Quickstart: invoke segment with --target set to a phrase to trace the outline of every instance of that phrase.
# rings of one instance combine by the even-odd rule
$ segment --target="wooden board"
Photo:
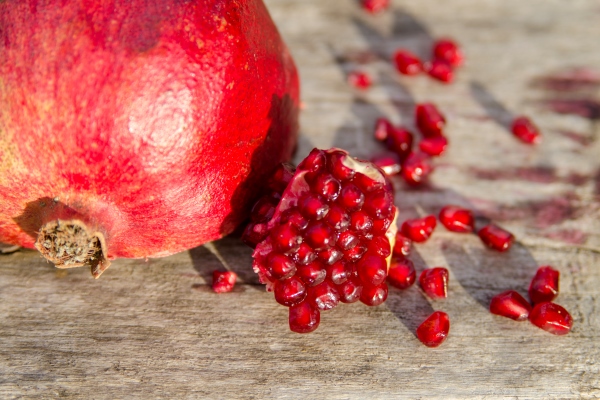
[[[227,399],[304,398],[327,399],[600,398],[600,218],[600,147],[598,121],[600,114],[599,4],[592,1],[531,0],[527,1],[426,0],[393,2],[391,11],[379,16],[366,16],[352,0],[272,0],[266,1],[300,68],[304,104],[298,159],[314,147],[341,146],[364,158],[382,149],[371,137],[374,120],[382,114],[413,129],[412,114],[415,102],[433,101],[447,114],[450,146],[427,187],[411,190],[396,180],[400,220],[433,212],[449,202],[472,207],[515,233],[519,242],[505,255],[484,249],[476,236],[453,234],[439,227],[429,242],[416,246],[413,258],[419,271],[428,266],[446,266],[450,270],[449,299],[431,302],[415,286],[405,291],[392,290],[383,306],[345,305],[323,314],[319,330],[307,336],[289,332],[286,313],[259,284],[251,269],[251,250],[232,237],[161,260],[119,260],[96,282],[86,270],[57,270],[30,250],[0,256],[0,398],[182,398]],[[491,315],[487,310],[491,296],[509,288],[525,293],[537,266],[550,264],[561,271],[561,292],[557,302],[569,310],[576,321],[570,335],[555,337],[526,322],[519,323]],[[424,77],[409,78],[397,76],[388,60],[397,47],[405,47],[427,58],[433,37],[452,36],[464,46],[468,64],[457,72],[456,84],[445,86]],[[440,348],[428,349],[415,338],[415,329],[425,317],[438,308],[451,316],[451,334]],[[523,113],[531,116],[544,132],[544,142],[536,148],[521,144],[505,129],[512,116]],[[238,272],[241,282],[233,293],[215,295],[207,284],[214,269],[226,267]],[[371,73],[377,83],[368,92],[357,92],[346,84],[345,74],[356,67]]]

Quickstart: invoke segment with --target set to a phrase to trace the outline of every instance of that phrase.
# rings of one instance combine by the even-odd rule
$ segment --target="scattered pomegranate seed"
[[[292,331],[298,333],[308,333],[313,331],[318,328],[320,321],[320,312],[308,302],[306,301],[289,308],[289,326]]]
[[[381,117],[376,120],[374,131],[374,136],[376,140],[380,141],[384,141],[388,138],[388,134],[393,128],[392,123],[386,118]]]
[[[541,135],[539,130],[529,118],[525,116],[521,116],[514,119],[511,130],[514,135],[521,140],[526,143],[531,144],[537,144],[541,142]]]
[[[461,50],[453,40],[449,39],[440,39],[435,42],[433,48],[433,58],[436,59],[442,60],[449,64],[450,66],[455,67],[462,65],[464,58]]]
[[[413,134],[406,129],[402,127],[393,127],[388,131],[388,135],[385,141],[385,143],[388,149],[394,152],[403,160],[410,154],[412,148],[413,140]]]
[[[418,185],[424,182],[434,169],[429,155],[422,153],[418,153],[412,152],[405,160],[402,165],[401,175],[406,182],[411,185]]]
[[[564,335],[570,332],[573,322],[572,318],[568,311],[559,305],[551,302],[543,302],[535,305],[530,313],[529,320],[536,326],[550,333],[557,335]]]
[[[398,232],[395,237],[395,243],[392,252],[394,256],[405,256],[403,257],[409,256],[412,245],[412,241],[400,232]]]
[[[445,341],[449,333],[450,325],[449,317],[445,312],[439,311],[435,311],[417,328],[416,332],[419,339],[423,344],[429,347],[437,347]]]
[[[395,153],[385,153],[387,154],[382,154],[372,157],[370,161],[375,165],[381,169],[386,175],[391,176],[398,174],[401,170],[401,161],[399,156]]]
[[[450,231],[463,233],[474,232],[474,218],[471,211],[457,206],[449,205],[442,208],[439,215],[440,222]]]
[[[372,85],[372,81],[370,76],[366,72],[360,71],[351,71],[348,76],[348,82],[355,88],[363,90],[368,89]]]
[[[363,9],[370,13],[377,13],[383,11],[387,9],[389,5],[389,0],[362,0],[362,5]]]
[[[423,66],[421,60],[414,54],[407,50],[403,49],[396,51],[393,57],[397,69],[401,74],[410,75],[415,75],[423,71]]]
[[[383,303],[387,299],[388,293],[388,285],[384,282],[377,286],[368,285],[364,285],[362,291],[360,295],[360,301],[364,304],[368,306],[377,306]]]
[[[436,59],[431,61],[424,64],[424,69],[431,77],[444,83],[451,83],[454,79],[454,73],[451,65],[444,60]]]
[[[431,156],[439,156],[443,154],[448,144],[448,139],[444,136],[433,137],[425,138],[419,142],[419,146],[420,150],[425,153]]]
[[[431,235],[436,227],[437,223],[435,216],[430,215],[423,218],[411,219],[407,220],[402,224],[401,231],[404,236],[410,239],[415,242],[423,242],[427,240]]]
[[[436,267],[423,270],[419,278],[419,283],[424,292],[432,299],[439,299],[447,297],[447,289],[449,274],[447,269],[442,267]]]
[[[493,297],[490,304],[490,312],[494,314],[509,318],[518,321],[527,320],[531,311],[531,306],[524,297],[514,290],[508,290]]]
[[[213,273],[213,279],[212,288],[215,293],[220,293],[231,292],[233,289],[237,278],[237,274],[231,271],[222,271],[214,270]]]
[[[422,103],[417,105],[415,112],[415,118],[416,124],[424,137],[434,137],[443,135],[443,131],[446,121],[445,117],[443,115],[435,105],[431,103]]]
[[[529,286],[529,297],[533,304],[536,304],[544,302],[550,302],[554,300],[558,294],[559,290],[559,272],[550,266],[542,266],[537,271]]]
[[[399,289],[406,289],[414,284],[416,277],[416,272],[413,263],[409,259],[405,258],[399,258],[395,257],[392,260],[388,274],[387,282],[393,286]]]
[[[514,236],[509,232],[502,228],[494,224],[488,224],[478,231],[478,235],[484,244],[488,247],[495,250],[503,252],[508,250],[511,246],[514,240]]]

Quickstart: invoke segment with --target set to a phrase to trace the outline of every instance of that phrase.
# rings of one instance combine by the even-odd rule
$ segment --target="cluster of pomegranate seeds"
[[[435,299],[447,298],[447,290],[449,275],[448,269],[441,267],[436,267],[423,270],[419,277],[419,284],[428,297]]]
[[[437,224],[437,221],[434,215],[430,215],[422,218],[411,219],[407,220],[402,224],[401,229],[401,233],[406,237],[415,242],[424,242],[430,237],[434,230]]]
[[[474,232],[474,218],[473,214],[470,210],[452,205],[447,205],[440,210],[439,219],[446,229],[453,232],[466,233]]]
[[[508,290],[493,297],[490,304],[490,312],[494,314],[502,316],[518,321],[528,320],[531,310],[531,306],[524,297],[514,290]]]
[[[389,6],[389,0],[362,0],[362,6],[364,10],[370,13],[377,13],[386,10]]]
[[[396,210],[391,186],[381,171],[373,164],[353,159],[345,151],[337,149],[324,150],[314,149],[299,165],[293,177],[289,177],[290,168],[278,170],[269,186],[275,192],[267,194],[256,203],[254,209],[261,216],[251,218],[252,232],[267,232],[255,248],[253,266],[260,278],[273,291],[277,302],[290,308],[289,322],[291,330],[300,333],[310,332],[318,327],[320,312],[332,309],[341,302],[348,303],[359,301],[372,307],[384,302],[389,294],[387,285],[388,259],[392,253],[390,239],[394,239],[396,232],[395,222]],[[275,211],[263,212],[259,206],[274,198],[279,199]],[[282,182],[286,182],[285,191],[276,191],[282,187]]]
[[[542,266],[537,271],[529,286],[529,297],[532,303],[536,304],[544,302],[550,302],[554,300],[558,294],[559,288],[559,272],[550,266]]]
[[[348,82],[354,87],[361,90],[368,89],[372,84],[372,80],[369,74],[363,71],[353,71],[348,74]]]
[[[394,54],[393,58],[394,64],[399,73],[406,75],[415,75],[424,71],[430,76],[435,79],[445,83],[451,83],[454,79],[454,69],[463,64],[464,58],[461,50],[453,40],[449,39],[441,39],[433,43],[432,55],[432,59],[424,63],[415,55],[411,52],[405,49],[398,49]]]
[[[514,240],[514,235],[502,228],[494,224],[488,224],[479,230],[477,234],[482,241],[488,248],[502,252],[507,251],[511,246]]]
[[[437,347],[445,341],[448,335],[450,327],[450,321],[448,316],[445,312],[439,311],[435,311],[418,327],[416,331],[418,339],[425,345],[429,347]]]
[[[522,141],[528,144],[537,144],[541,142],[541,135],[539,130],[529,118],[525,116],[519,116],[513,120],[511,130],[514,135]]]
[[[222,293],[231,292],[236,284],[237,274],[231,271],[222,271],[214,270],[213,275],[212,290],[217,293]]]

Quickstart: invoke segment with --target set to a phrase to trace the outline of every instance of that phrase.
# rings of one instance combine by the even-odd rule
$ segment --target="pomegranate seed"
[[[388,135],[385,143],[388,149],[394,152],[403,160],[410,154],[412,148],[413,140],[413,136],[411,132],[406,129],[402,127],[393,127],[388,131]]]
[[[288,209],[282,213],[281,218],[282,223],[291,225],[299,231],[303,231],[307,228],[309,221],[296,209]]]
[[[450,325],[449,317],[445,312],[439,311],[435,311],[417,328],[416,332],[419,339],[423,344],[429,347],[437,347],[445,341],[449,333]]]
[[[429,75],[435,79],[445,83],[451,83],[454,78],[454,74],[452,68],[452,66],[443,60],[435,59],[435,60],[428,62],[424,64],[424,69]]]
[[[271,237],[276,248],[284,253],[297,250],[302,242],[302,237],[298,233],[295,227],[288,224],[285,224],[274,227],[271,232]]]
[[[278,201],[271,196],[263,196],[256,202],[251,211],[251,222],[262,222],[269,221],[272,217],[275,211],[276,206]]]
[[[530,313],[529,320],[536,326],[550,333],[557,335],[564,335],[570,332],[573,324],[572,318],[568,311],[559,305],[551,302],[543,302],[535,305]]]
[[[367,89],[371,86],[372,82],[371,78],[366,72],[360,71],[351,71],[348,76],[348,82],[354,87],[362,90]]]
[[[436,267],[434,268],[426,269],[420,274],[419,281],[421,287],[426,294],[431,298],[435,299],[446,298],[447,296],[447,289],[449,274],[447,269],[442,267]]]
[[[513,120],[511,131],[515,136],[524,142],[530,144],[537,144],[541,142],[541,135],[539,130],[529,118],[524,116],[520,116]]]
[[[230,292],[233,290],[237,277],[236,273],[229,271],[222,271],[214,270],[213,273],[213,277],[212,290],[216,293],[221,293]]]
[[[350,217],[348,213],[341,206],[333,204],[330,209],[328,213],[325,218],[325,221],[334,229],[338,231],[344,231],[349,228],[350,222]]]
[[[433,58],[436,59],[442,60],[446,62],[453,67],[456,67],[462,65],[464,58],[462,53],[460,49],[454,41],[450,39],[440,39],[434,43],[433,50]]]
[[[349,275],[349,271],[348,267],[344,261],[339,261],[332,265],[326,267],[326,275],[329,280],[336,285],[340,285],[347,281]]]
[[[389,239],[385,236],[375,236],[369,242],[367,248],[370,253],[376,254],[385,259],[391,255],[391,249]]]
[[[385,235],[389,228],[392,222],[392,216],[390,216],[390,218],[374,220],[373,222],[373,226],[371,232],[375,235]]]
[[[343,231],[338,237],[336,244],[336,246],[345,251],[353,248],[359,244],[359,240],[357,236],[351,231]]]
[[[393,286],[399,289],[406,289],[414,284],[416,277],[416,272],[413,263],[408,259],[395,257],[392,261],[388,272],[388,276],[387,281]]]
[[[387,264],[385,259],[380,256],[368,254],[357,263],[356,267],[358,276],[365,285],[379,286],[383,282],[387,276]]]
[[[427,154],[431,156],[439,156],[443,154],[448,144],[447,138],[443,136],[433,137],[425,138],[419,143],[419,147],[422,152]]]
[[[388,154],[383,154],[372,157],[370,161],[382,170],[386,175],[391,176],[398,174],[401,170],[401,161],[399,156],[395,153],[386,153]]]
[[[350,225],[351,229],[360,234],[365,234],[371,230],[373,226],[373,220],[368,214],[363,211],[355,211],[351,216],[351,221]]]
[[[305,232],[305,237],[308,244],[316,251],[321,251],[329,249],[334,244],[335,240],[335,234],[332,228],[323,222],[319,221],[320,222],[315,222],[309,225]]]
[[[395,65],[397,69],[401,74],[410,75],[415,75],[423,71],[423,66],[421,60],[415,55],[407,50],[402,49],[397,51],[396,51],[393,57]]]
[[[353,179],[355,174],[355,170],[345,165],[344,162],[348,156],[346,152],[341,150],[337,150],[330,153],[329,156],[329,167],[332,174],[335,178],[342,182],[344,182]]]
[[[345,282],[337,286],[337,290],[340,295],[340,301],[344,303],[353,303],[359,300],[362,292],[363,285],[358,278],[351,277]]]
[[[316,286],[309,289],[309,293],[308,297],[310,302],[320,311],[326,311],[336,307],[339,301],[339,295],[336,289],[331,281],[325,280],[325,281]]]
[[[387,9],[389,5],[389,0],[362,0],[362,5],[363,9],[370,13],[377,13],[383,11]]]
[[[526,299],[517,292],[513,290],[508,290],[493,297],[490,304],[490,312],[494,314],[509,318],[518,321],[522,321],[528,319],[531,309],[531,305],[526,300]]]
[[[366,253],[367,249],[367,247],[361,244],[360,244],[344,252],[344,258],[349,261],[354,262],[360,260],[362,256]]]
[[[321,196],[327,201],[331,201],[335,200],[338,196],[341,189],[341,185],[339,181],[334,177],[330,174],[326,173],[327,174],[320,174],[315,180],[313,185],[313,189],[317,194]]]
[[[292,331],[298,333],[308,333],[317,329],[320,322],[320,312],[308,302],[305,301],[297,305],[290,307],[289,312],[289,326]]]
[[[392,195],[389,191],[385,190],[381,190],[370,194],[366,196],[365,202],[363,208],[369,215],[375,219],[384,219],[390,217],[394,206]]]
[[[529,297],[533,304],[545,302],[549,302],[555,299],[558,294],[559,288],[559,272],[550,266],[543,266],[538,269],[529,286]]]
[[[417,105],[415,113],[416,124],[424,137],[434,137],[443,135],[442,131],[446,122],[445,118],[435,105],[431,103],[423,103]]]
[[[319,220],[325,217],[329,210],[329,206],[325,200],[319,196],[314,194],[307,194],[301,198],[298,205],[300,212],[303,216],[309,220]]]
[[[303,301],[307,294],[306,288],[301,280],[294,276],[288,279],[276,281],[274,287],[274,293],[276,301],[284,306],[291,307]]]
[[[436,219],[432,214],[423,218],[411,219],[407,220],[402,224],[401,231],[403,235],[415,242],[424,242],[430,237],[434,230],[437,224]]]
[[[514,240],[514,236],[509,232],[498,226],[494,224],[490,224],[485,226],[478,231],[478,235],[484,244],[488,247],[495,250],[503,252],[508,250],[511,246]]]
[[[310,286],[314,286],[319,284],[325,280],[326,276],[326,271],[323,265],[319,261],[315,261],[308,264],[297,268],[297,272],[295,276],[299,277],[306,285]]]
[[[356,173],[355,176],[354,181],[359,188],[365,193],[369,193],[383,189],[385,187],[384,182],[374,180],[364,174],[360,173]]]
[[[292,165],[288,163],[281,163],[277,168],[272,176],[268,182],[268,188],[278,193],[283,193],[283,192],[291,180],[295,172],[296,168]]]
[[[358,210],[362,207],[364,203],[365,197],[363,193],[356,185],[352,184],[346,184],[342,189],[340,195],[338,199],[338,203],[345,209],[349,211],[354,211]]]
[[[253,248],[257,246],[261,242],[267,238],[269,234],[269,231],[266,224],[253,223],[249,223],[244,230],[241,238],[244,243]]]
[[[378,286],[364,285],[360,294],[360,301],[364,304],[368,306],[377,306],[383,303],[387,299],[388,293],[388,285],[384,282]]]
[[[319,259],[326,265],[331,265],[339,261],[344,257],[344,253],[341,251],[335,248],[331,248],[329,249],[318,253],[318,255]]]
[[[276,279],[283,279],[288,278],[295,274],[296,270],[296,266],[293,260],[289,257],[285,255],[276,253],[271,253],[267,259],[267,265],[268,265],[270,274]]]
[[[474,231],[474,218],[471,211],[457,206],[449,205],[442,208],[439,215],[440,222],[450,231],[465,233]]]
[[[394,247],[392,252],[394,256],[409,256],[412,245],[412,241],[400,232],[398,232],[395,237],[395,242]]]
[[[314,148],[304,160],[298,165],[298,169],[307,171],[315,173],[322,169],[326,164],[326,157],[325,153],[321,150]]]
[[[411,153],[403,163],[401,173],[404,180],[411,185],[417,185],[423,182],[433,170],[430,157],[423,153]]]
[[[388,134],[393,128],[392,123],[386,118],[381,117],[376,120],[374,131],[374,136],[376,140],[380,141],[384,141],[388,138]]]
[[[309,245],[302,243],[297,251],[293,254],[293,258],[296,263],[301,265],[305,265],[310,263],[317,259],[317,255]]]

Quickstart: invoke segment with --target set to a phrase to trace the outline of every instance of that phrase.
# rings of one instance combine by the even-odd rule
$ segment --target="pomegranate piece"
[[[449,274],[447,269],[442,267],[431,268],[426,269],[420,274],[419,283],[424,292],[432,299],[439,299],[447,297],[447,289]]]
[[[508,290],[493,297],[490,304],[490,312],[494,314],[509,318],[518,321],[522,321],[528,319],[531,311],[531,306],[524,297],[514,290]]]
[[[450,325],[449,317],[445,312],[439,311],[435,311],[417,328],[416,333],[419,340],[425,345],[429,347],[438,347],[445,341],[449,333]]]
[[[529,297],[533,304],[536,304],[544,302],[551,302],[557,297],[559,290],[559,272],[550,266],[542,266],[537,271],[529,286]]]
[[[387,154],[382,154],[372,157],[370,161],[375,165],[381,169],[386,175],[391,176],[396,175],[401,172],[402,167],[402,163],[400,157],[395,153],[385,153]]]
[[[372,85],[372,81],[370,75],[365,72],[361,71],[351,71],[348,76],[348,80],[349,84],[358,89],[363,90],[368,89]]]
[[[439,220],[448,230],[453,232],[468,233],[474,231],[474,217],[471,211],[467,209],[451,205],[449,205],[442,208],[439,215]]]
[[[494,224],[488,224],[478,231],[478,235],[482,241],[488,248],[502,252],[507,251],[511,246],[514,240],[514,236],[509,232],[502,228]]]
[[[289,322],[290,330],[297,333],[308,333],[312,332],[318,328],[320,321],[320,313],[308,300],[303,302],[289,308]]]
[[[422,103],[417,105],[415,112],[415,118],[416,124],[424,137],[434,137],[443,135],[443,131],[446,121],[445,117],[443,115],[435,105],[431,103]]]
[[[463,64],[464,58],[462,52],[458,46],[453,40],[449,39],[440,39],[435,42],[433,48],[433,58],[444,61],[453,67],[457,67]]]
[[[421,60],[415,55],[408,50],[400,49],[394,53],[393,59],[397,70],[402,74],[407,75],[415,75],[423,71],[423,66]]]
[[[409,154],[409,155],[403,163],[402,166],[401,174],[404,180],[410,185],[418,185],[424,182],[429,175],[433,172],[433,166],[431,163],[431,159],[429,155],[422,153],[413,153],[415,152]]]
[[[392,261],[388,273],[387,282],[393,286],[399,289],[406,289],[414,284],[416,279],[416,272],[413,263],[409,259],[405,258],[400,258],[396,257],[392,259]]]
[[[444,136],[433,137],[425,138],[419,142],[419,148],[422,152],[431,156],[439,156],[443,154],[448,144],[448,139]]]
[[[436,227],[437,223],[435,216],[430,215],[422,218],[412,219],[407,220],[402,224],[401,231],[404,236],[415,242],[423,242],[427,240],[431,235]]]
[[[392,127],[388,132],[388,134],[385,143],[388,149],[392,151],[398,155],[401,160],[405,160],[410,153],[412,148],[413,142],[413,136],[411,132],[406,129],[402,127]]]
[[[529,318],[532,324],[546,331],[555,335],[564,335],[570,332],[573,324],[573,319],[567,310],[560,305],[550,302],[544,302],[535,305],[530,313]]]
[[[454,73],[451,65],[444,60],[436,59],[431,61],[424,64],[424,70],[433,78],[444,83],[451,83],[454,79]]]
[[[412,241],[400,232],[397,232],[395,239],[395,243],[392,252],[394,256],[403,256],[405,257],[409,255],[412,247]]]
[[[370,13],[376,13],[381,12],[385,10],[389,7],[389,0],[362,0],[362,8],[366,11]]]
[[[521,116],[513,119],[511,130],[514,135],[522,141],[529,144],[537,144],[541,142],[541,135],[539,130],[535,124],[526,116]]]
[[[360,294],[360,301],[364,304],[368,306],[377,306],[383,303],[387,299],[388,293],[388,285],[384,282],[379,285],[375,286],[371,285],[364,285],[361,293]]]
[[[213,277],[212,290],[216,293],[220,293],[231,292],[235,285],[237,277],[237,273],[230,271],[222,271],[214,270],[213,273]]]

